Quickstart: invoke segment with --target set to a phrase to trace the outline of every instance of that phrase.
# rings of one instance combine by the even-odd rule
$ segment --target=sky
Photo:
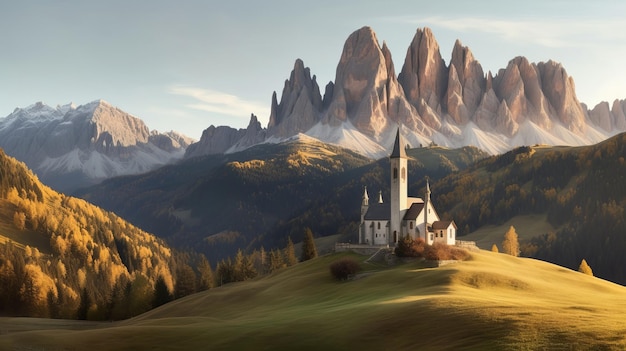
[[[209,125],[226,125],[245,129],[253,112],[265,127],[269,118],[272,92],[276,91],[279,97],[296,60],[301,58],[322,89],[334,76],[345,41],[352,32],[364,26],[372,26],[381,45],[384,40],[391,51],[396,71],[400,72],[409,45],[418,28],[431,27],[447,65],[456,39],[468,46],[485,71],[495,73],[516,56],[525,56],[532,62],[553,60],[561,63],[575,82],[578,99],[591,107],[600,102],[626,98],[626,2],[602,0],[451,1],[393,0],[330,1],[270,0],[260,1],[174,0],[24,0],[16,1],[0,0],[0,117],[8,116],[16,107],[26,107],[40,100],[54,107],[72,102],[78,105],[101,99],[144,120],[150,129],[164,131],[175,130],[197,139]]]

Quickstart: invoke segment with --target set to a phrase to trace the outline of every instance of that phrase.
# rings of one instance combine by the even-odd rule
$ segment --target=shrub
[[[334,262],[330,265],[330,271],[333,277],[338,280],[347,280],[351,276],[355,274],[361,270],[360,264],[353,258],[346,257],[338,260]]]
[[[420,238],[414,240],[409,236],[405,236],[398,244],[394,251],[397,257],[424,257],[424,255],[426,244],[424,240]]]
[[[427,260],[435,261],[446,260],[465,260],[470,256],[466,250],[451,246],[441,243],[433,243],[433,245],[427,246],[425,247],[424,256]]]

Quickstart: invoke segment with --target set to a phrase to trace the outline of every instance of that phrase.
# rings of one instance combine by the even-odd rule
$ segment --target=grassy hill
[[[473,233],[470,238],[487,243],[490,239],[499,244],[509,224],[520,223],[516,227],[526,240],[522,243],[522,254],[556,263],[571,268],[576,268],[584,258],[593,269],[596,275],[621,284],[626,284],[626,229],[626,134],[622,133],[595,145],[578,147],[550,147],[542,146],[522,147],[501,155],[487,158],[464,170],[450,175],[433,185],[433,201],[444,217],[454,218],[462,234]],[[500,239],[490,233],[490,229],[502,228]]]
[[[417,262],[403,264],[390,268],[364,264],[365,271],[358,279],[345,282],[333,281],[328,271],[329,264],[341,257],[348,255],[362,261],[367,257],[347,253],[330,255],[311,260],[252,281],[231,284],[180,299],[132,319],[117,323],[86,324],[33,319],[0,319],[0,348],[29,349],[80,349],[89,344],[89,350],[137,350],[213,349],[226,350],[344,350],[348,349],[375,350],[449,349],[454,350],[577,350],[581,349],[622,350],[626,347],[626,288],[606,281],[541,261],[482,251],[472,253],[470,260],[436,268],[423,268]]]

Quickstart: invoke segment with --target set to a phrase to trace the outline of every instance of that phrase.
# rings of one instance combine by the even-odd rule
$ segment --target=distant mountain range
[[[373,30],[365,26],[350,35],[346,42],[337,68],[335,81],[327,83],[322,97],[315,75],[298,58],[290,76],[286,81],[279,102],[275,91],[271,101],[271,113],[267,127],[263,129],[254,114],[247,128],[238,130],[227,126],[212,126],[205,130],[200,141],[188,149],[186,157],[239,151],[261,142],[278,142],[301,134],[351,149],[373,158],[386,156],[386,146],[391,143],[394,131],[399,124],[406,139],[413,147],[434,143],[448,147],[475,146],[493,154],[503,153],[517,146],[540,144],[576,146],[596,143],[626,129],[626,100],[615,100],[611,106],[605,101],[590,110],[577,99],[573,80],[561,65],[553,61],[532,63],[523,57],[516,57],[494,75],[490,72],[486,73],[467,47],[456,40],[448,66],[443,59],[431,29],[418,29],[409,46],[401,72],[396,75],[390,51],[384,42],[381,46]]]
[[[442,59],[437,41],[429,28],[418,29],[409,47],[400,73],[396,75],[390,52],[385,43],[381,46],[372,28],[363,27],[350,35],[345,44],[336,72],[336,79],[325,86],[323,96],[315,77],[301,60],[297,60],[279,99],[275,91],[271,99],[271,112],[267,126],[263,128],[254,113],[247,128],[237,129],[227,126],[211,126],[204,130],[198,142],[174,132],[163,133],[151,132],[143,121],[101,100],[79,106],[69,105],[53,107],[40,103],[16,110],[0,121],[0,147],[32,168],[45,183],[60,191],[71,193],[77,189],[115,176],[142,173],[184,158],[237,152],[264,143],[282,143],[298,139],[315,140],[349,149],[374,159],[386,156],[396,129],[400,126],[404,138],[411,147],[435,144],[451,148],[474,146],[491,154],[500,154],[518,146],[539,144],[579,146],[597,143],[626,129],[626,100],[615,100],[612,105],[604,101],[590,110],[577,100],[573,80],[561,65],[552,61],[531,64],[525,57],[516,57],[494,75],[484,71],[469,49],[456,41],[448,66]]]
[[[115,176],[140,173],[148,171],[183,157],[186,147],[194,141],[190,138],[174,132],[161,133],[150,131],[143,121],[101,100],[78,106],[71,104],[54,108],[39,102],[25,108],[16,108],[11,114],[0,120],[0,146],[8,154],[24,162],[35,171],[43,182],[62,192],[71,192],[80,187],[96,184],[102,180]]]

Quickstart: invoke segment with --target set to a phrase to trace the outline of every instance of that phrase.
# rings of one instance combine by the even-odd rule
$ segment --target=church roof
[[[422,211],[424,207],[424,203],[423,202],[421,203],[413,203],[407,211],[403,219],[406,220],[415,220]]]
[[[364,217],[365,220],[390,220],[390,203],[376,203],[374,204],[370,204],[366,213]]]
[[[434,221],[432,225],[433,230],[442,229],[446,229],[450,227],[450,225],[453,225],[455,229],[457,228],[455,223],[453,222],[455,221]]]
[[[405,145],[402,141],[402,138],[400,134],[400,128],[398,128],[394,144],[392,154],[391,152],[390,158],[406,158]]]

